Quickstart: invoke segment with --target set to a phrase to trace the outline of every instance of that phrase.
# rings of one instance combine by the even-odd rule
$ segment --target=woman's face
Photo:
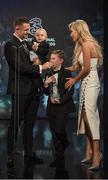
[[[78,41],[79,37],[79,34],[75,29],[71,28],[70,31],[70,36],[71,36],[73,41],[75,42]]]

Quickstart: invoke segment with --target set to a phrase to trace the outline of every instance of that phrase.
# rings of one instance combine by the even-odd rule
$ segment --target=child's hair
[[[45,34],[47,39],[47,36],[48,38],[47,31],[43,28],[38,28],[35,33],[36,36],[39,31],[43,31]]]
[[[50,54],[50,55],[53,54],[57,54],[59,58],[63,59],[64,61],[66,58],[66,56],[63,50],[53,50]]]

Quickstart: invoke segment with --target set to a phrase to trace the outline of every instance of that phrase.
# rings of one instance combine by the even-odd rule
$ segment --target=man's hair
[[[15,28],[17,25],[21,25],[25,23],[29,23],[28,24],[30,23],[28,18],[24,17],[18,17],[14,20],[13,25]]]
[[[60,57],[58,58],[62,58],[64,61],[66,59],[66,55],[63,50],[54,50],[50,53],[52,54],[56,54]]]

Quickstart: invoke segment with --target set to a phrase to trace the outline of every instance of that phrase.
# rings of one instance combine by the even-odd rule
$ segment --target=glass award
[[[59,100],[60,96],[59,92],[58,91],[58,87],[56,82],[52,84],[51,98],[55,100]]]

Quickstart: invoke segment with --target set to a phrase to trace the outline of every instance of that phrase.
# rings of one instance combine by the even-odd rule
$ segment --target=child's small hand
[[[39,44],[36,42],[34,42],[33,46],[32,44],[32,49],[35,50],[37,50]]]
[[[51,102],[54,104],[60,104],[60,100],[57,98],[50,97]]]
[[[54,76],[49,76],[51,77],[46,77],[45,83],[46,82],[48,84],[56,82],[56,80]]]

